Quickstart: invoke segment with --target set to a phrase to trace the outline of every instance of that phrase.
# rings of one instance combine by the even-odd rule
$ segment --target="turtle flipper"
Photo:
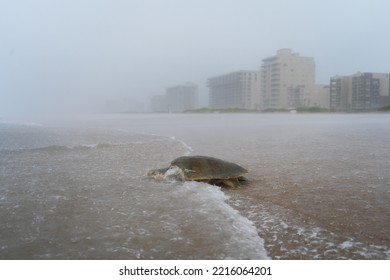
[[[226,179],[222,180],[223,185],[228,187],[235,188],[238,186],[238,181],[235,179]]]

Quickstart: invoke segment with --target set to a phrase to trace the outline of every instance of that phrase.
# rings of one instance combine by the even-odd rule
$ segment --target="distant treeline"
[[[305,113],[351,113],[382,112],[390,112],[390,106],[386,106],[381,108],[369,110],[344,110],[328,109],[320,107],[312,106],[314,107],[299,107],[295,109],[264,109],[266,110],[248,109],[235,108],[221,109],[205,108],[187,110],[182,113],[286,113],[290,112]]]

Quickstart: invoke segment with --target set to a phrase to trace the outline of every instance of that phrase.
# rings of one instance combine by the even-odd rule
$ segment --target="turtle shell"
[[[171,162],[171,166],[176,166],[180,168],[183,172],[186,180],[201,180],[222,179],[226,179],[237,178],[242,176],[249,171],[234,163],[211,157],[205,156],[184,156],[176,159]]]

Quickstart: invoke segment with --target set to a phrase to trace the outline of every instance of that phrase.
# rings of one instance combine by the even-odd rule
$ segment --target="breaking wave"
[[[186,153],[185,154],[186,156],[190,155],[193,151],[192,147],[190,146],[182,140],[178,139],[174,136],[171,136],[170,139],[179,143],[186,149]]]
[[[201,227],[205,227],[205,224],[210,223],[214,229],[209,230],[205,230],[210,238],[215,238],[215,242],[222,246],[224,254],[223,258],[228,259],[267,259],[269,258],[264,247],[264,241],[259,235],[256,227],[253,222],[243,216],[236,210],[225,202],[230,198],[218,187],[209,185],[204,183],[194,182],[186,182],[176,190],[175,196],[186,196],[187,203],[195,205],[189,209],[192,213],[195,211],[202,214],[204,218],[198,220],[202,222]],[[220,241],[222,235],[223,242]]]

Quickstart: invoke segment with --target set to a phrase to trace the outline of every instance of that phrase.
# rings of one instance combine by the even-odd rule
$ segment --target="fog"
[[[0,117],[7,116],[88,112],[103,112],[112,104],[125,103],[129,110],[147,111],[151,95],[164,94],[167,87],[190,81],[199,85],[201,107],[208,105],[207,78],[235,70],[259,69],[262,59],[275,54],[278,49],[289,48],[302,55],[316,58],[316,83],[328,83],[330,76],[337,74],[352,74],[358,71],[367,72],[390,72],[389,1],[385,0],[340,1],[302,0],[291,1],[231,0],[166,0],[162,1],[142,0],[58,0],[1,0],[0,5]]]

